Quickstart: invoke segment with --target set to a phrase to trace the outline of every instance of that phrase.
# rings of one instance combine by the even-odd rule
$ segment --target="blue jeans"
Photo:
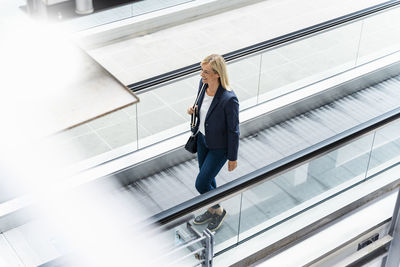
[[[200,194],[202,194],[212,190],[217,187],[215,177],[226,162],[227,160],[227,151],[224,149],[210,149],[206,146],[205,137],[201,132],[198,132],[197,137],[197,152],[199,167],[200,171],[196,179],[195,187]]]

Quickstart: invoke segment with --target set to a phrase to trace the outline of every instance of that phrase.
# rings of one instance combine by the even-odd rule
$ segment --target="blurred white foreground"
[[[76,55],[72,54],[65,34],[49,26],[37,24],[29,20],[11,20],[2,34],[0,45],[0,69],[1,77],[0,120],[2,124],[0,135],[0,194],[2,203],[22,195],[31,197],[37,205],[33,211],[37,219],[29,223],[29,230],[37,240],[24,240],[30,244],[38,244],[39,248],[13,247],[13,251],[18,254],[19,262],[16,266],[32,266],[43,264],[44,244],[53,243],[55,249],[48,253],[47,261],[62,255],[73,255],[73,266],[150,266],[154,255],[160,255],[163,241],[157,231],[139,224],[147,215],[132,198],[122,193],[110,194],[114,189],[112,181],[104,187],[72,189],[68,185],[68,178],[59,167],[71,151],[55,151],[53,145],[64,140],[52,140],[52,145],[47,141],[49,132],[53,127],[52,123],[57,123],[57,116],[51,112],[51,106],[69,105],[62,102],[63,97],[61,89],[65,82],[72,85],[78,70],[68,65]],[[28,263],[20,254],[32,254]],[[0,254],[0,265],[6,262]],[[32,256],[35,250],[40,252],[37,257]],[[75,152],[80,148],[70,148]],[[41,240],[50,236],[51,240]],[[13,233],[19,231],[12,228]],[[70,114],[60,114],[66,117]]]

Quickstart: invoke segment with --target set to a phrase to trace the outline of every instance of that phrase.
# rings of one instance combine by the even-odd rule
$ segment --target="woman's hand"
[[[237,166],[237,161],[228,161],[228,171],[233,171]]]
[[[190,116],[191,115],[195,112],[195,109],[197,109],[197,104],[194,109],[191,105],[187,110],[187,112]]]

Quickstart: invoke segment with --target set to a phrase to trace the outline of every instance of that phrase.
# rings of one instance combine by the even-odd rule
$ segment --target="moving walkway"
[[[251,173],[304,149],[382,115],[400,106],[400,76],[396,76],[378,84],[359,91],[280,123],[241,139],[240,144],[240,151],[238,161],[240,167],[237,172],[228,173],[225,166],[219,175],[217,181],[220,185],[231,182],[244,175]],[[157,213],[173,207],[198,195],[193,185],[198,171],[197,161],[193,159],[176,165],[147,177],[133,182],[127,185],[123,190],[129,190],[148,209]],[[322,170],[317,171],[309,182],[302,185],[306,188],[293,187],[289,178],[274,182],[269,186],[272,196],[287,200],[282,202],[272,198],[267,206],[274,207],[273,203],[280,202],[279,206],[271,210],[271,217],[297,203],[301,202],[330,188],[337,186],[343,182],[356,171],[350,161],[345,163],[343,176],[337,177]],[[134,172],[129,169],[114,175],[129,176],[134,177]],[[331,162],[323,162],[327,165],[334,164],[334,157]],[[364,147],[364,152],[368,152],[369,147]]]

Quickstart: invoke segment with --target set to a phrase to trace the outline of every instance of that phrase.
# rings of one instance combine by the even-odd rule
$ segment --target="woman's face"
[[[206,64],[201,65],[202,70],[201,71],[201,75],[203,83],[218,83],[219,75],[213,71],[212,67],[211,67],[210,63],[206,63]]]

